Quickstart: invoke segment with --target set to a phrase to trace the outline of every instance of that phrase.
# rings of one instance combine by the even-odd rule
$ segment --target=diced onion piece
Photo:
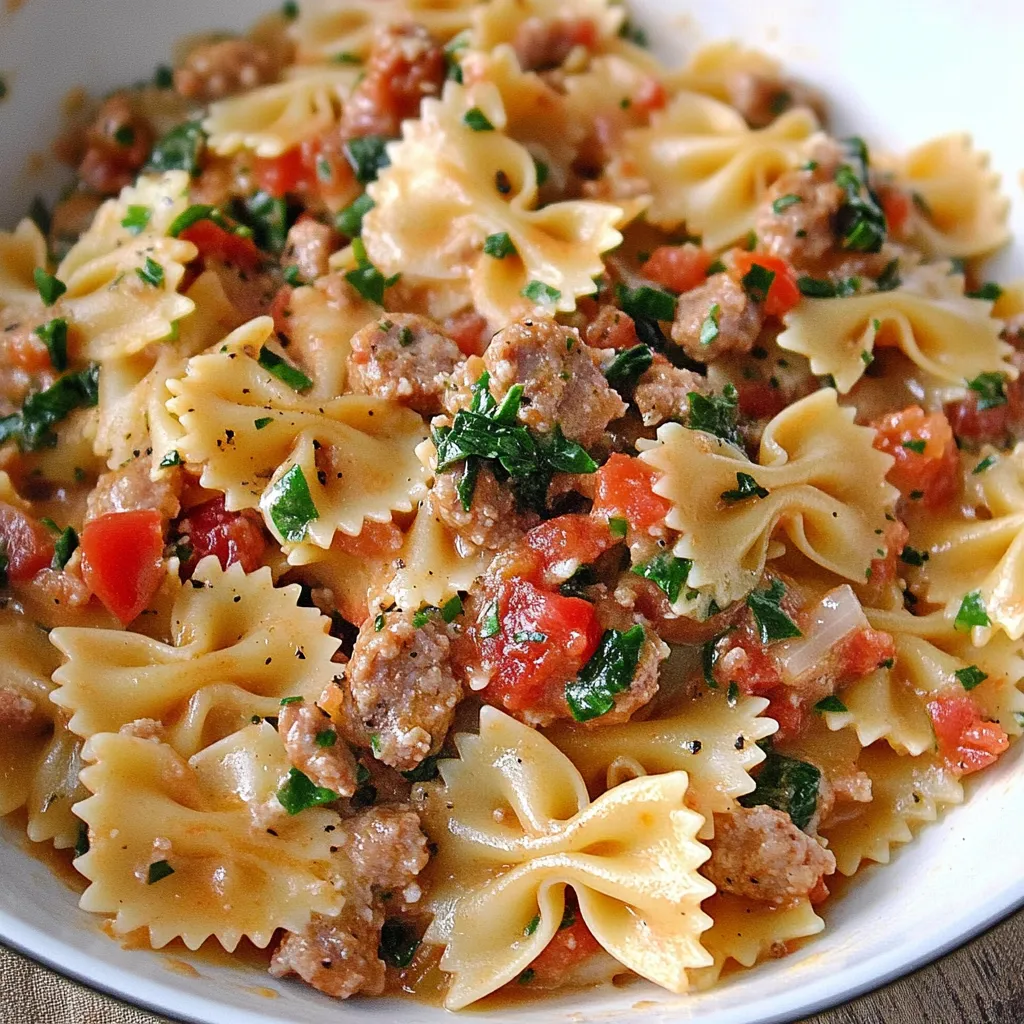
[[[849,585],[843,584],[824,595],[810,616],[802,638],[780,643],[777,648],[783,678],[786,683],[792,684],[826,661],[837,644],[850,634],[869,627],[869,623],[856,596]]]

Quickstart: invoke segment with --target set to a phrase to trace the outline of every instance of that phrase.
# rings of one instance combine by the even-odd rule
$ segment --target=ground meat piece
[[[746,354],[752,349],[760,333],[764,317],[761,307],[751,299],[740,283],[727,274],[715,274],[702,285],[680,296],[671,333],[673,338],[689,356],[702,362],[712,361],[728,353]],[[707,344],[701,342],[701,336],[709,317],[717,323],[717,336]]]
[[[795,827],[787,814],[763,805],[750,808],[739,808],[727,814],[715,815],[715,838],[711,843],[712,857],[704,866],[704,874],[722,891],[777,905],[788,904],[808,895],[826,874],[835,872],[835,857],[813,838]]]
[[[310,283],[329,273],[329,258],[336,247],[337,236],[331,227],[307,216],[302,216],[290,229],[287,236],[287,244],[282,257],[282,264],[296,266],[303,280]]]
[[[49,245],[56,261],[61,261],[89,225],[102,202],[102,197],[82,192],[73,192],[54,205],[51,217],[49,236]],[[0,358],[0,363],[6,362]]]
[[[820,92],[797,80],[752,72],[737,72],[729,77],[727,84],[730,105],[736,107],[752,128],[764,128],[786,111],[799,107],[809,107],[821,122],[826,121],[826,107],[824,99]]]
[[[555,69],[562,65],[577,45],[590,49],[596,46],[598,39],[598,28],[591,19],[577,18],[560,18],[549,20],[534,16],[523,21],[516,31],[513,41],[513,46],[520,65],[524,71],[538,71]]]
[[[346,902],[337,918],[315,915],[303,933],[287,932],[273,956],[269,972],[277,978],[296,973],[315,988],[336,998],[347,998],[357,993],[377,995],[384,990],[385,966],[378,956],[381,929],[385,918],[385,907],[401,909],[404,903],[416,902],[419,892],[414,879],[428,862],[427,841],[421,830],[418,815],[402,806],[371,808],[343,822],[336,833]],[[384,893],[392,897],[384,903]]]
[[[535,517],[517,512],[515,497],[509,487],[499,483],[491,471],[485,465],[478,469],[470,510],[464,509],[457,490],[462,471],[460,466],[451,472],[438,473],[432,489],[429,507],[456,535],[457,545],[461,553],[468,556],[479,550],[497,551],[515,542],[535,520]]]
[[[364,74],[345,106],[341,124],[341,134],[345,137],[376,135],[395,137],[399,136],[401,121],[417,117],[423,97],[439,94],[446,75],[444,51],[422,26],[414,24],[388,26],[377,31],[364,70]]]
[[[156,481],[151,480],[152,455],[141,455],[120,468],[102,473],[87,500],[86,522],[108,513],[130,511],[142,509],[157,509],[166,520],[174,519],[180,511],[180,497],[183,481],[180,469],[171,470]]]
[[[690,370],[675,367],[662,357],[657,357],[649,369],[640,376],[634,391],[634,400],[645,426],[655,426],[666,420],[683,418],[688,408],[687,394],[704,391],[707,380]]]
[[[352,796],[356,787],[356,762],[351,750],[334,729],[328,715],[314,704],[298,702],[282,706],[278,721],[278,730],[292,765],[308,777],[315,785],[326,788],[346,797]]]
[[[122,725],[117,732],[121,734],[155,742],[164,742],[166,738],[166,729],[160,721],[150,718],[144,718]]]
[[[220,99],[272,81],[276,76],[277,70],[270,54],[265,48],[245,39],[228,39],[198,45],[190,51],[181,65],[174,71],[174,86],[179,95],[187,99],[208,102]]]
[[[835,143],[819,146],[814,155],[815,159],[804,167],[784,174],[777,180],[761,204],[755,226],[759,250],[783,258],[793,266],[798,274],[823,279],[842,279],[855,275],[878,278],[892,257],[891,252],[859,253],[844,249],[834,229],[834,220],[847,195],[835,180],[836,171],[845,161],[842,151]],[[777,213],[774,203],[785,195],[799,198]]]
[[[131,183],[148,158],[153,144],[153,133],[148,121],[135,113],[127,96],[123,93],[115,93],[104,101],[95,119],[85,133],[86,150],[78,169],[78,175],[89,188],[100,195],[114,195]]]
[[[584,331],[585,342],[591,347],[599,349],[627,349],[639,343],[633,319],[613,305],[601,305],[595,317],[587,325]]]
[[[370,619],[363,623],[345,674],[354,712],[358,717],[349,730],[368,736],[376,758],[400,770],[411,770],[425,757],[439,748],[451,724],[455,708],[463,693],[462,683],[454,676],[450,654],[451,640],[448,625],[433,615],[420,628],[412,625],[413,611],[385,613],[383,621]]]
[[[491,389],[499,400],[518,382],[525,387],[518,417],[525,425],[541,433],[552,433],[557,425],[566,438],[590,446],[599,443],[609,422],[623,415],[627,407],[605,378],[596,352],[581,341],[576,330],[563,327],[552,320],[527,318],[511,324],[495,336],[484,355],[484,363],[491,376]]]
[[[31,734],[40,732],[49,726],[50,720],[40,708],[37,702],[15,687],[0,687],[0,731],[16,734]]]
[[[389,314],[358,331],[352,338],[348,366],[348,378],[350,390],[402,403],[425,415],[441,413],[445,384],[463,357],[458,347],[432,320],[418,314]]]

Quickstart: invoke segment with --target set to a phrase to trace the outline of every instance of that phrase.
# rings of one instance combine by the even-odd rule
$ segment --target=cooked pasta
[[[54,845],[88,882],[80,905],[136,944],[266,948],[270,972],[340,999],[406,991],[459,1009],[633,976],[684,997],[790,951],[829,927],[838,876],[893,859],[1024,731],[1024,285],[986,282],[983,261],[1007,242],[1008,205],[986,155],[961,133],[876,157],[862,139],[834,137],[823,96],[763,52],[716,42],[673,71],[659,64],[617,0],[305,0],[241,36],[194,39],[162,82],[112,92],[60,150],[81,157],[75,180],[47,219],[37,207],[0,241],[0,815],[22,814],[30,841]]]

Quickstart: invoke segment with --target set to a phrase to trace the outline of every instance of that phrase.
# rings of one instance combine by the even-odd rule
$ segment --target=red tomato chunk
[[[669,501],[653,493],[654,471],[639,459],[616,453],[611,456],[598,472],[596,493],[593,509],[594,514],[607,518],[615,517],[624,518],[633,530],[646,531],[663,521],[671,506]]]
[[[939,697],[927,704],[938,743],[939,751],[952,771],[959,775],[970,774],[990,765],[1009,747],[1008,736],[998,723],[984,721],[977,706],[968,695]]]
[[[201,559],[211,554],[217,557],[223,569],[239,562],[246,573],[253,572],[261,565],[266,542],[261,524],[257,516],[239,512],[225,511],[224,497],[220,496],[195,508],[181,521],[179,529],[191,548],[191,555],[182,569],[188,577]]]
[[[874,447],[891,454],[896,461],[887,477],[905,496],[932,508],[945,504],[954,496],[957,486],[957,449],[952,430],[945,416],[938,412],[926,414],[920,406],[910,406],[904,410],[886,415],[874,424],[877,432]]]
[[[29,581],[38,571],[50,564],[54,551],[52,538],[44,526],[16,507],[0,502],[0,541],[7,558],[6,572],[10,581],[17,583]]]

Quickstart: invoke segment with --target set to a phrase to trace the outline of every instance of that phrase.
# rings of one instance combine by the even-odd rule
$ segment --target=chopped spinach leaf
[[[644,344],[639,344],[618,353],[613,361],[605,371],[605,376],[611,386],[618,391],[625,391],[637,383],[638,378],[653,364],[653,353],[650,347]]]
[[[63,282],[43,269],[36,267],[33,272],[33,277],[39,294],[45,306],[51,306],[66,292],[67,288]]]
[[[345,274],[346,280],[366,299],[378,305],[383,305],[384,291],[396,283],[399,278],[397,274],[387,278],[370,262],[361,238],[353,238],[352,247],[358,266]]]
[[[334,729],[324,729],[315,734],[315,743],[317,747],[326,749],[335,746],[338,738],[337,733]]]
[[[304,810],[329,803],[339,799],[339,795],[332,790],[315,785],[306,775],[295,768],[290,768],[289,777],[277,792],[277,799],[289,815],[295,815]]]
[[[829,695],[818,701],[814,706],[815,710],[822,713],[827,712],[840,713],[847,712],[849,708],[835,695]]]
[[[771,287],[776,277],[776,272],[761,264],[755,262],[751,264],[750,268],[741,280],[742,286],[751,300],[756,303],[765,303]]]
[[[811,764],[779,754],[770,748],[768,754],[755,781],[756,786],[754,791],[739,798],[740,805],[747,807],[765,805],[788,814],[796,827],[802,829],[806,827],[816,812],[821,776],[820,770]]]
[[[484,113],[479,107],[473,107],[464,114],[462,120],[464,125],[477,132],[494,131],[494,126]]]
[[[767,590],[753,591],[747,598],[747,605],[753,614],[762,644],[768,644],[791,638],[798,638],[803,635],[798,627],[782,608],[782,600],[785,595],[785,588],[781,580],[774,578]]]
[[[702,324],[699,339],[701,346],[708,346],[715,342],[719,337],[720,333],[720,320],[721,308],[718,302],[712,304]]]
[[[994,282],[987,282],[978,289],[966,292],[967,297],[993,302],[997,301],[1003,295],[1003,288]]]
[[[161,173],[171,170],[184,170],[194,177],[199,173],[201,166],[201,158],[206,142],[206,136],[199,121],[188,121],[174,127],[155,144],[150,156],[146,169],[152,172]]]
[[[867,147],[860,138],[852,138],[844,141],[851,161],[840,167],[835,176],[836,183],[846,192],[845,200],[835,215],[835,228],[844,248],[852,251],[874,253],[879,252],[887,237],[887,222],[878,197],[870,187],[868,173],[869,159]]]
[[[970,691],[979,685],[987,679],[988,675],[975,665],[971,665],[961,669],[955,670],[954,674],[956,678],[961,684],[965,691]]]
[[[368,135],[349,139],[344,145],[344,154],[355,174],[357,182],[364,185],[375,180],[381,170],[390,165],[390,159],[386,151],[387,138],[380,135]]]
[[[675,296],[661,289],[647,286],[642,286],[632,289],[620,284],[616,289],[617,300],[621,310],[634,319],[644,318],[662,321],[672,321],[676,315],[677,301]]]
[[[16,440],[23,450],[35,450],[45,446],[52,446],[56,440],[50,429],[76,409],[95,406],[98,401],[98,387],[99,367],[94,364],[82,370],[62,376],[49,388],[30,396],[25,402],[20,412],[0,418],[0,444],[11,439]]]
[[[689,413],[686,425],[689,429],[698,430],[714,435],[737,446],[741,444],[737,426],[738,393],[732,384],[726,384],[720,397],[713,394],[705,395],[694,391],[687,395]]]
[[[565,696],[575,721],[588,721],[605,714],[614,707],[614,696],[630,687],[637,669],[641,649],[645,639],[644,628],[638,624],[626,631],[606,630],[595,653],[583,667],[576,678],[565,685]]]
[[[335,226],[339,233],[353,239],[361,233],[363,219],[368,212],[374,208],[374,201],[364,192],[348,206],[342,209],[335,217]]]
[[[261,500],[261,507],[268,512],[270,518],[284,539],[290,542],[298,542],[304,539],[310,523],[319,518],[319,513],[314,503],[301,466],[295,465],[269,488]]]
[[[632,572],[653,582],[667,595],[669,602],[673,604],[677,601],[693,563],[687,559],[682,559],[663,551],[646,563],[633,567]]]
[[[923,566],[925,562],[929,560],[929,555],[928,551],[918,550],[908,545],[906,545],[900,554],[900,558],[905,564],[918,567]]]
[[[79,545],[79,538],[77,533],[72,527],[68,526],[61,532],[54,545],[54,552],[51,567],[56,570],[63,570],[72,555]]]
[[[450,624],[463,613],[463,604],[460,596],[456,594],[443,604],[440,609],[440,613],[444,622]]]
[[[745,473],[737,472],[737,489],[723,491],[720,497],[724,501],[733,503],[756,497],[762,499],[769,495],[769,491],[765,488],[760,486],[753,477]]]
[[[518,253],[508,232],[501,232],[487,236],[484,243],[483,250],[485,254],[497,259],[503,259]]]
[[[895,258],[887,264],[882,273],[876,280],[876,284],[878,291],[883,292],[894,290],[900,286],[902,282],[900,272],[899,258]]]
[[[67,370],[68,360],[67,352],[68,326],[66,319],[62,318],[54,318],[47,323],[36,328],[34,332],[46,345],[52,366],[59,371]]]

